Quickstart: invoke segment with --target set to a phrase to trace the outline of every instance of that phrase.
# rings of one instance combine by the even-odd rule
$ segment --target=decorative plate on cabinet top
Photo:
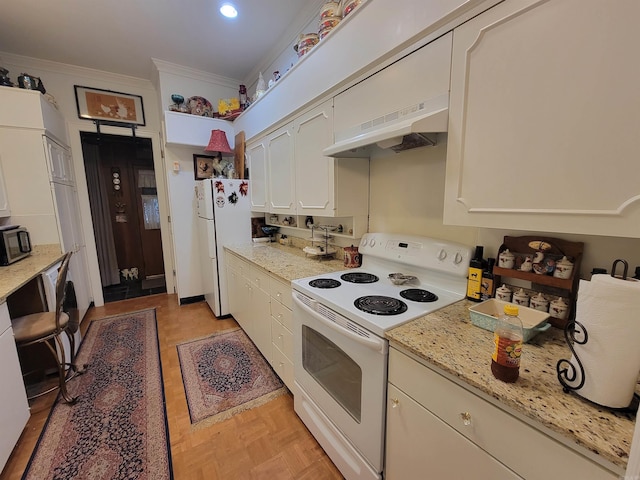
[[[208,100],[203,97],[199,96],[193,96],[188,99],[186,103],[188,107],[190,114],[211,117],[213,116],[213,109],[212,105]]]

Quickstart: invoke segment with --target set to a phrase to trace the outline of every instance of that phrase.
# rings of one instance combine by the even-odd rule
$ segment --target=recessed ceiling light
[[[236,9],[233,5],[226,3],[221,6],[220,11],[222,15],[228,18],[234,18],[236,17],[238,13]]]

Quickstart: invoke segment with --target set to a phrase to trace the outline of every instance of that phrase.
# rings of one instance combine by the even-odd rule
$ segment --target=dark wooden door
[[[154,182],[155,177],[152,173],[154,169],[151,139],[124,137],[112,135],[83,133],[82,142],[89,141],[98,145],[100,176],[108,195],[109,209],[119,270],[125,273],[125,280],[136,278],[142,279],[164,275],[164,268],[159,217],[152,219],[151,224],[145,217],[145,206],[154,205],[153,198],[157,199],[157,190]]]

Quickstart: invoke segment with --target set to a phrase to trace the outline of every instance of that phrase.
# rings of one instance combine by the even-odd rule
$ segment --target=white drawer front
[[[270,277],[270,292],[271,296],[286,306],[290,309],[292,309],[292,292],[291,285],[283,282],[274,278],[275,277]]]
[[[232,270],[241,271],[242,265],[245,262],[235,255],[227,251],[225,257],[227,262],[229,266]]]
[[[596,463],[467,390],[455,384],[441,375],[394,349],[390,349],[388,381],[405,392],[441,419],[520,475],[529,480],[556,478],[581,478],[614,480],[619,477]],[[471,421],[469,425],[465,425],[462,415],[466,413],[470,415]]]
[[[273,317],[271,320],[272,343],[277,346],[280,351],[291,361],[293,358],[293,337],[292,333]]]
[[[252,283],[257,287],[266,292],[269,292],[269,277],[268,273],[264,270],[258,267],[252,267],[249,274],[249,278]]]
[[[281,303],[274,301],[272,296],[271,307],[271,315],[279,322],[285,327],[291,331],[293,330],[292,325],[292,311]]]
[[[293,363],[274,345],[272,355],[272,367],[288,388],[293,392],[294,390],[294,374]]]

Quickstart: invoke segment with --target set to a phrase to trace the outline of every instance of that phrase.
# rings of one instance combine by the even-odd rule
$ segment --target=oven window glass
[[[302,359],[304,369],[323,387],[325,391],[349,413],[358,424],[361,420],[362,370],[349,356],[335,344],[321,334],[307,326],[302,325]]]

